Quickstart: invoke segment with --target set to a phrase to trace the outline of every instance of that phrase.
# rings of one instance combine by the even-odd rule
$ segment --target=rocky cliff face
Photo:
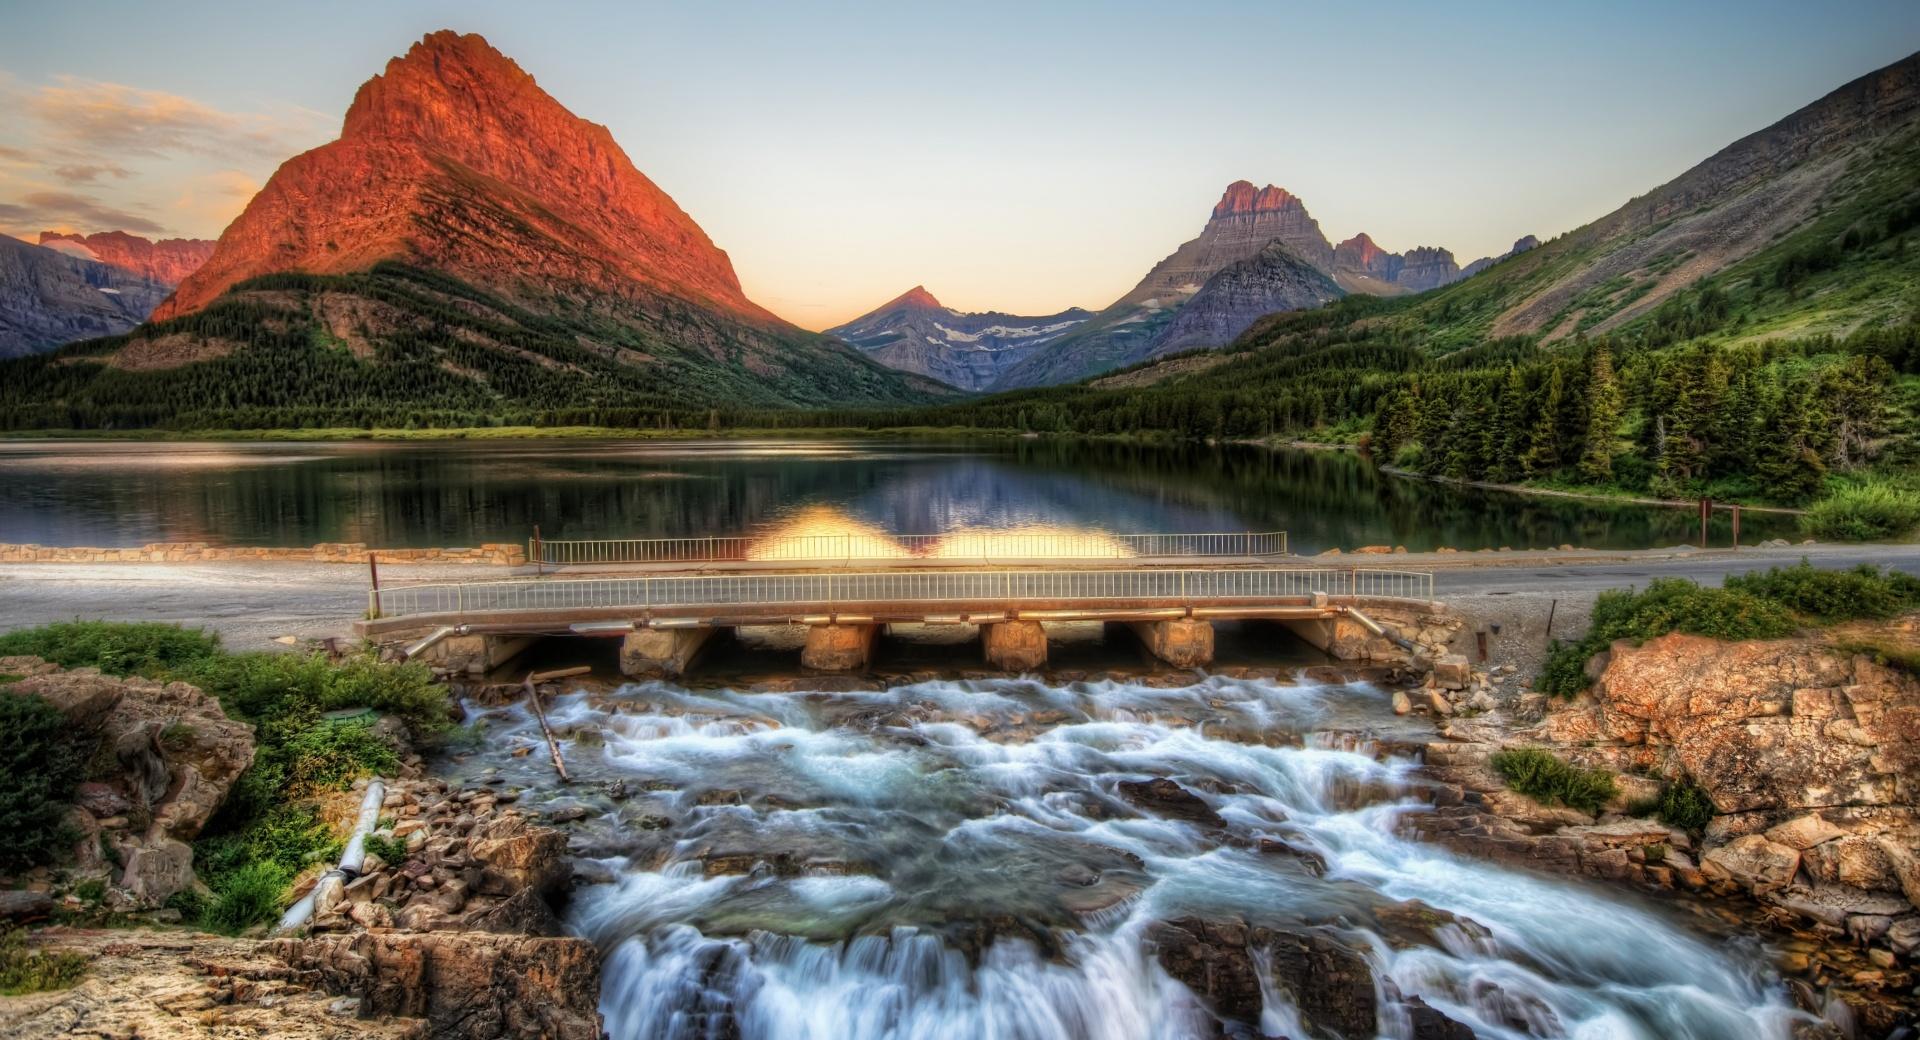
[[[44,352],[73,341],[121,333],[139,324],[166,297],[169,286],[109,265],[0,235],[0,359]]]
[[[1326,272],[1333,268],[1333,248],[1299,198],[1272,184],[1258,190],[1248,181],[1237,181],[1227,187],[1201,234],[1158,263],[1116,306],[1173,307],[1198,292],[1207,280],[1229,265],[1253,257],[1270,242],[1280,240],[1297,257]]]
[[[644,300],[664,295],[770,326],[779,322],[744,296],[727,257],[677,204],[635,168],[604,127],[577,118],[538,86],[532,77],[480,37],[443,31],[430,34],[361,87],[346,115],[339,139],[285,162],[222,237],[212,256],[154,315],[157,320],[198,310],[239,280],[277,271],[336,273],[366,269],[378,260],[405,259],[502,292],[593,293]]]
[[[1151,357],[1228,344],[1264,314],[1319,306],[1345,295],[1330,277],[1292,253],[1284,244],[1275,240],[1250,259],[1234,263],[1216,274],[1172,318],[1154,345]]]
[[[1508,251],[1498,256],[1481,258],[1473,261],[1460,270],[1460,278],[1470,277],[1501,261],[1528,251],[1540,245],[1539,239],[1533,235],[1526,235],[1516,241]]]
[[[946,307],[922,287],[917,286],[879,308],[826,333],[846,341],[886,366],[923,375],[964,390],[983,390],[994,384],[1002,373],[1092,317],[1091,313],[1077,307],[1047,316],[1020,316],[997,312],[959,312]]]
[[[156,242],[118,230],[87,235],[42,231],[39,236],[39,243],[69,254],[101,262],[165,286],[176,286],[206,262],[216,245],[213,241],[196,239],[163,239]]]
[[[1402,289],[1413,292],[1419,292],[1449,284],[1460,277],[1460,270],[1450,251],[1436,247],[1417,247],[1408,251],[1402,258],[1400,269],[1393,282]]]

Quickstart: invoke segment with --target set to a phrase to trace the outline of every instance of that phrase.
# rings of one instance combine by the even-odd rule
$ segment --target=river
[[[948,1038],[1137,1040],[1221,1036],[1413,1036],[1417,1000],[1486,1038],[1544,1037],[1753,1040],[1787,1037],[1799,1017],[1753,942],[1709,936],[1675,908],[1583,882],[1540,877],[1471,860],[1403,837],[1403,819],[1426,810],[1415,766],[1394,739],[1417,740],[1424,724],[1392,716],[1386,691],[1364,682],[1187,676],[1047,684],[1031,679],[919,682],[881,691],[744,693],[649,683],[558,698],[549,711],[578,783],[557,789],[540,753],[513,755],[541,738],[523,706],[479,710],[486,741],[446,766],[462,780],[524,786],[523,802],[538,810],[578,807],[574,849],[596,882],[575,889],[569,925],[606,952],[601,1005],[614,1040]],[[1245,991],[1223,1026],[1157,955],[1197,920],[1246,927]],[[1357,989],[1300,960],[1303,941],[1363,967]],[[1156,778],[1177,784],[1185,799],[1142,800],[1141,787]]]
[[[1581,546],[1618,549],[1668,546],[1697,539],[1695,514],[1685,510],[1478,490],[1382,476],[1352,453],[1000,439],[949,442],[791,439],[682,442],[538,440],[325,443],[37,441],[0,442],[0,541],[59,545],[126,546],[187,540],[233,545],[303,546],[321,542],[360,542],[385,549],[525,541],[537,524],[548,539],[648,538],[764,533],[789,528],[822,534],[849,528],[928,536],[980,529],[1030,528],[1118,533],[1287,531],[1298,554],[1384,543],[1411,549]],[[1749,513],[1742,524],[1744,541],[1794,534],[1791,517]],[[1723,545],[1731,535],[1722,513],[1710,537]]]

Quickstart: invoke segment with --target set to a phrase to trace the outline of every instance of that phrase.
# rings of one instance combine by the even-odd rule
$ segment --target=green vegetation
[[[1907,642],[1888,639],[1854,639],[1836,643],[1835,649],[1848,653],[1864,654],[1883,666],[1897,669],[1920,679],[1920,647]]]
[[[435,737],[449,729],[449,700],[423,665],[387,665],[365,654],[335,664],[319,653],[225,653],[211,634],[162,625],[79,622],[0,635],[0,654],[32,653],[71,667],[96,666],[116,673],[190,682],[219,700],[226,714],[256,727],[256,757],[195,845],[196,871],[213,892],[212,899],[183,898],[175,905],[205,927],[233,932],[274,919],[284,904],[287,887],[302,870],[338,858],[342,845],[311,799],[348,789],[357,779],[394,772],[401,752],[374,725],[374,716],[396,716],[416,736]],[[23,821],[10,834],[48,834],[41,844],[52,850],[59,844],[58,822],[85,755],[75,754],[70,763],[45,751],[65,737],[62,717],[36,698],[0,696],[0,814],[17,805],[23,819],[37,811],[41,831]],[[335,720],[324,713],[347,708],[368,708],[366,716]],[[14,841],[8,850],[30,846]],[[12,818],[0,815],[0,828]]]
[[[0,429],[285,429],[299,427],[391,427],[592,426],[664,429],[705,428],[710,407],[782,408],[833,403],[908,404],[937,396],[935,384],[885,368],[844,345],[810,333],[733,321],[674,301],[594,306],[557,298],[537,312],[443,274],[384,261],[365,272],[343,275],[276,274],[249,280],[203,311],[0,366]],[[120,349],[172,336],[218,346],[199,363],[138,371],[101,363]],[[330,314],[349,309],[365,315],[347,340],[336,337],[337,321],[321,315],[324,297]]]
[[[28,949],[25,930],[7,926],[0,926],[0,996],[16,996],[33,993],[63,990],[75,984],[85,972],[86,958],[78,953]]]
[[[46,863],[76,839],[64,821],[75,785],[83,778],[86,754],[76,743],[63,714],[39,696],[0,693],[0,832],[7,838],[0,842],[0,870],[13,871]]]
[[[1704,788],[1690,777],[1682,777],[1664,785],[1652,809],[1654,815],[1664,824],[1696,834],[1701,833],[1717,812]]]
[[[1549,694],[1572,696],[1588,686],[1587,662],[1617,640],[1643,641],[1677,631],[1727,640],[1779,638],[1792,634],[1804,625],[1821,625],[1856,619],[1886,618],[1920,606],[1920,579],[1867,565],[1848,570],[1818,570],[1804,560],[1796,566],[1729,577],[1722,588],[1704,587],[1685,579],[1659,579],[1642,592],[1612,589],[1597,598],[1588,635],[1573,643],[1556,643],[1535,685]]]
[[[364,842],[365,850],[371,855],[376,856],[385,863],[396,864],[404,862],[408,857],[408,847],[407,842],[394,836],[390,833],[376,833],[368,834]]]
[[[1541,748],[1514,748],[1495,753],[1489,761],[1492,767],[1512,789],[1545,804],[1561,804],[1589,813],[1596,813],[1619,792],[1612,774],[1604,770],[1583,768],[1571,765]]]
[[[1724,584],[1730,589],[1747,592],[1778,604],[1810,620],[1824,624],[1857,619],[1885,619],[1920,607],[1920,578],[1867,565],[1845,570],[1819,570],[1804,560],[1795,566],[1729,577]]]
[[[162,675],[193,662],[203,661],[217,652],[217,638],[207,633],[159,623],[113,623],[94,621],[74,621],[0,634],[0,656],[25,655],[36,656],[66,668],[95,667],[110,675]]]
[[[1882,540],[1906,537],[1920,531],[1920,491],[1905,489],[1880,480],[1858,485],[1845,487],[1816,503],[1808,510],[1805,520],[1808,531],[1821,539],[1851,541]]]

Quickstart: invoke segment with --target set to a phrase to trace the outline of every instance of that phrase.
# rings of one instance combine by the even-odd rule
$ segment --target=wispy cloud
[[[73,229],[87,230],[120,229],[143,234],[161,234],[166,230],[164,226],[149,218],[106,204],[91,196],[64,191],[36,191],[25,194],[20,203],[0,203],[0,223],[16,229]]]
[[[126,157],[189,153],[230,157],[240,155],[279,161],[297,149],[294,141],[316,115],[302,110],[274,115],[226,112],[177,94],[66,76],[27,95],[27,108],[42,123],[44,139],[53,145],[81,152]]]
[[[65,181],[76,183],[93,183],[103,177],[110,176],[116,179],[125,179],[132,176],[132,172],[124,167],[109,163],[93,164],[76,163],[53,166],[51,172]]]

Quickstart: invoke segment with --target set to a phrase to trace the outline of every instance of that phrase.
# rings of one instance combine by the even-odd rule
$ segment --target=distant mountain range
[[[82,235],[44,231],[37,246],[0,234],[0,358],[20,357],[51,350],[69,342],[125,332],[139,325],[167,297],[179,280],[205,260],[214,243],[197,240],[172,239],[155,242],[120,231]]]
[[[78,344],[53,359],[60,378],[44,378],[49,396],[30,403],[53,422],[172,422],[285,424],[395,422],[425,414],[437,422],[483,423],[567,412],[584,421],[645,422],[648,415],[716,405],[743,407],[912,402],[947,392],[940,384],[887,368],[839,342],[792,326],[746,297],[727,256],[676,203],[636,168],[605,128],[574,116],[479,35],[430,34],[358,89],[337,140],[286,161],[144,327],[125,338]],[[120,384],[109,396],[95,376],[143,372],[150,400]]]
[[[1244,179],[1228,185],[1200,234],[1154,266],[1131,291],[1095,315],[1078,309],[1047,318],[1022,318],[988,313],[989,323],[1019,334],[990,343],[950,333],[959,314],[946,309],[936,329],[919,309],[900,306],[905,296],[827,333],[846,340],[887,365],[930,376],[967,390],[1001,390],[1069,382],[1167,354],[1224,346],[1266,313],[1319,306],[1350,293],[1391,296],[1433,289],[1484,269],[1500,258],[1477,259],[1463,271],[1448,250],[1422,246],[1401,254],[1388,252],[1363,233],[1334,246],[1297,196],[1272,184],[1260,189]],[[1530,236],[1517,243],[1513,252],[1524,251],[1537,241]]]

